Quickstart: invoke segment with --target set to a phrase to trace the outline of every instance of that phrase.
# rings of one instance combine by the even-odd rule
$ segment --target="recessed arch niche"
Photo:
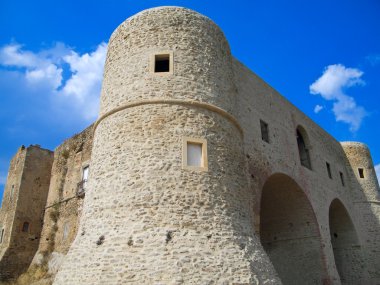
[[[340,277],[342,284],[362,284],[363,270],[365,268],[362,256],[361,248],[354,225],[345,207],[339,199],[332,200],[329,210],[329,221],[331,242],[333,250],[336,267]]]
[[[304,128],[300,126],[298,126],[296,130],[297,143],[299,154],[300,161],[301,165],[311,170],[312,166],[310,156],[310,148],[311,148],[309,139],[307,134]]]
[[[292,285],[301,284],[322,284],[324,277],[326,276],[322,260],[321,242],[318,224],[311,205],[308,199],[300,187],[293,179],[286,175],[282,174],[275,174],[267,179],[262,191],[260,210],[260,239],[263,246],[283,283]]]

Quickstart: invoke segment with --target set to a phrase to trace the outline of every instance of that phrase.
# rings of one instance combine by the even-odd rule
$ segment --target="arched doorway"
[[[342,284],[360,284],[363,276],[363,270],[364,266],[362,256],[361,249],[354,226],[343,204],[338,199],[334,199],[330,206],[329,213],[329,221],[331,242],[334,254],[335,262]]]
[[[306,196],[296,182],[289,177],[283,174],[274,174],[265,183],[262,191],[260,217],[260,238],[262,244],[284,285],[289,284],[293,285],[300,284],[321,284],[325,274],[322,260],[320,236],[317,222],[311,206]]]

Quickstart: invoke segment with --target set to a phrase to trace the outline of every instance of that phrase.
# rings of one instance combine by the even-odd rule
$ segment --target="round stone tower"
[[[361,249],[363,251],[363,255],[371,280],[371,284],[379,284],[380,280],[380,262],[379,258],[380,254],[380,229],[379,225],[380,209],[380,199],[379,186],[369,149],[365,144],[356,142],[343,142],[341,144],[349,162],[349,170],[352,190],[351,194],[354,201],[354,205],[359,214],[361,212],[360,226],[364,225],[366,229],[371,229],[368,231],[362,230],[359,232],[362,241],[365,241]]]
[[[144,11],[128,19],[117,28],[109,42],[101,99],[100,115],[95,127],[94,141],[89,178],[81,224],[78,234],[53,284],[258,284],[273,284],[279,281],[253,230],[252,197],[248,189],[241,128],[234,115],[236,96],[230,50],[223,33],[211,20],[191,10],[175,7],[161,7]]]
[[[362,188],[355,190],[360,190],[359,195],[361,196],[364,194],[368,202],[375,201],[380,201],[379,185],[377,180],[376,173],[372,160],[370,152],[368,148],[365,144],[357,142],[342,142],[341,144],[346,155],[348,159],[350,166],[352,170],[351,177],[354,183],[352,183],[353,187],[358,184],[358,188]],[[358,199],[363,200],[362,197]]]

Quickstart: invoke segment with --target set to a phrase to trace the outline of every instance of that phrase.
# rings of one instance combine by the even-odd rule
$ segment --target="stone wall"
[[[187,9],[169,7],[149,10],[130,18],[116,30],[110,40],[103,84],[100,117],[96,125],[89,187],[94,190],[86,197],[80,232],[77,236],[55,280],[55,284],[125,284],[254,284],[261,281],[270,284],[279,282],[267,257],[260,249],[260,244],[252,228],[251,194],[248,190],[241,130],[231,115],[235,106],[236,95],[231,64],[232,60],[227,42],[218,27],[206,17]],[[202,167],[198,169],[183,167],[183,142],[185,138],[201,139],[207,142],[208,167]],[[152,55],[166,50],[173,52],[174,70],[165,74],[156,74],[149,68]]]
[[[362,165],[369,176],[365,183],[360,185],[352,178],[353,171],[342,146],[333,138],[296,108],[277,92],[236,60],[234,66],[239,97],[239,120],[244,131],[245,149],[251,181],[251,188],[255,195],[255,220],[257,232],[264,227],[261,222],[270,220],[278,230],[271,238],[271,246],[284,250],[283,254],[272,255],[273,252],[267,252],[274,264],[285,255],[289,264],[307,264],[309,257],[307,253],[308,247],[303,244],[310,238],[307,230],[303,230],[303,236],[295,235],[289,238],[289,231],[295,233],[306,224],[300,225],[296,228],[300,208],[295,201],[293,205],[288,206],[289,212],[276,217],[274,211],[267,217],[268,209],[263,208],[262,192],[267,182],[276,180],[278,184],[272,191],[287,191],[292,188],[294,193],[301,189],[306,198],[314,213],[316,221],[309,220],[304,222],[310,225],[316,224],[319,230],[318,237],[319,249],[322,262],[321,280],[315,282],[319,284],[323,282],[341,284],[376,284],[378,278],[372,265],[380,266],[379,255],[370,254],[366,248],[378,247],[377,234],[379,227],[380,214],[372,209],[380,203],[374,197],[378,190],[373,164],[367,162]],[[339,201],[349,214],[346,218],[351,221],[346,223],[352,226],[351,230],[357,237],[351,239],[351,244],[345,247],[346,260],[345,265],[345,272],[354,272],[348,277],[337,271],[333,245],[338,243],[334,240],[345,236],[346,232],[338,233],[330,231],[330,222],[334,220],[334,212],[329,208],[333,201]],[[311,169],[301,165],[297,141],[297,128],[303,134],[310,154]],[[291,275],[297,270],[276,270],[285,272],[280,277],[285,284],[293,284],[296,277]],[[261,139],[260,120],[266,121],[269,129],[269,143]],[[283,244],[292,240],[305,252],[303,258],[294,253],[297,247],[288,250]],[[281,182],[284,175],[296,183],[292,187],[290,183]],[[357,200],[368,201],[368,199],[375,199],[373,204],[363,203],[358,207]],[[329,163],[332,177],[329,178],[326,163]],[[309,284],[309,277],[305,274],[303,284]],[[368,160],[369,153],[358,154]],[[310,264],[311,268],[304,272],[314,271],[315,267]],[[277,208],[285,207],[286,203],[282,202]],[[281,231],[281,227],[288,227],[287,231]],[[320,260],[315,260],[314,265],[320,264]],[[269,205],[275,203],[275,195]],[[292,219],[285,218],[292,215]],[[268,236],[264,241],[268,243]],[[267,215],[262,217],[263,212]]]
[[[134,284],[159,282],[180,284],[184,283],[279,282],[268,260],[268,256],[284,284],[374,284],[377,279],[373,264],[379,264],[379,259],[367,250],[377,245],[375,240],[367,239],[367,232],[373,239],[378,230],[379,215],[369,204],[355,208],[357,198],[367,202],[365,187],[352,181],[352,170],[344,150],[339,143],[258,77],[230,56],[228,45],[221,33],[207,18],[185,9],[166,7],[142,12],[124,22],[112,35],[109,46],[101,102],[100,118],[96,124],[91,187],[95,188],[86,201],[83,219],[83,235],[77,236],[55,284],[77,283],[126,282]],[[206,172],[189,172],[181,166],[182,155],[181,142],[185,136],[207,140],[208,168]],[[171,54],[173,69],[166,74],[155,74],[152,70],[152,55],[164,52]],[[304,141],[311,165],[306,167],[302,164],[298,137]],[[261,138],[260,119],[269,126],[269,143]],[[74,277],[71,273],[79,267],[84,269]],[[366,171],[373,174],[373,165],[367,165]],[[244,253],[243,258],[238,253],[237,244]],[[343,218],[345,227],[335,222]],[[371,182],[370,188],[376,192],[376,185]],[[197,269],[201,266],[207,269],[202,272]],[[264,248],[256,241],[260,238]],[[193,197],[194,188],[199,192]]]
[[[69,249],[77,233],[82,210],[83,200],[85,196],[82,192],[78,193],[82,186],[80,183],[82,180],[83,168],[90,165],[90,161],[92,145],[93,127],[92,125],[80,133],[67,140],[55,149],[54,154],[54,160],[52,168],[50,187],[47,202],[45,206],[44,225],[37,253],[35,257],[32,265],[43,266],[48,262],[48,269],[50,274],[54,275],[58,269],[62,260]],[[89,190],[86,187],[85,191]]]
[[[51,170],[53,159],[53,153],[48,150],[42,149],[38,146],[31,146],[27,148],[21,147],[18,152],[12,160],[7,181],[3,203],[2,212],[3,222],[0,222],[5,230],[4,241],[1,245],[0,266],[0,280],[7,280],[15,278],[27,269],[38,247],[42,228],[43,211],[45,206],[49,187]]]
[[[4,241],[0,245],[0,277],[26,266],[33,252],[24,246],[26,236],[34,251],[38,248],[31,267],[46,268],[48,272],[46,284],[51,283],[58,269],[55,284],[366,284],[380,284],[380,214],[379,187],[368,147],[359,143],[339,143],[260,78],[231,56],[229,46],[222,32],[211,20],[191,10],[175,7],[161,7],[144,11],[128,19],[117,28],[110,39],[104,74],[99,120],[81,133],[67,140],[55,150],[50,179],[40,178],[50,176],[52,153],[35,147],[21,148],[12,160],[0,216],[0,229],[5,228]],[[29,234],[19,233],[25,220],[35,225],[43,210],[29,210],[31,196],[22,191],[22,185],[31,185],[37,195],[38,207],[44,208],[43,227],[40,240],[34,225]],[[201,167],[187,166],[187,140],[205,144]],[[169,56],[170,68],[168,72],[158,73],[154,71],[155,57],[164,53]],[[78,184],[83,178],[83,168],[89,164],[91,168],[84,195],[77,195]],[[25,260],[1,267],[8,259],[12,243],[16,245],[12,253],[12,260]],[[267,124],[269,137],[263,139],[261,126]],[[363,170],[364,177],[360,177],[359,168]]]
[[[2,206],[0,209],[0,216],[1,230],[4,230],[0,247],[2,251],[9,246],[13,223],[14,217],[16,213],[16,209],[19,191],[25,160],[26,154],[26,150],[24,146],[21,146],[15,155],[12,159],[10,163],[7,179],[7,182],[5,186],[4,193],[2,201]]]

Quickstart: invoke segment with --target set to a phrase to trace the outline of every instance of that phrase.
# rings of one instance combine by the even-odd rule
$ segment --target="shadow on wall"
[[[310,203],[300,187],[293,179],[286,175],[278,173],[269,177],[264,185],[262,192],[261,203],[260,239],[263,246],[281,279],[284,284],[320,284],[327,274],[323,265],[321,247],[321,240],[318,223]]]
[[[330,189],[326,195],[322,195],[324,200],[314,203],[322,205],[321,209],[326,209],[326,213],[318,213],[318,217],[328,217],[327,233],[325,230],[323,239],[331,243],[322,243],[320,228],[322,228],[317,219],[313,207],[303,189],[299,186],[295,180],[286,174],[278,173],[267,175],[262,190],[258,195],[260,203],[255,211],[259,218],[258,224],[261,243],[273,264],[283,284],[325,284],[333,281],[334,268],[327,268],[328,264],[334,264],[340,279],[341,284],[380,284],[380,226],[379,222],[380,212],[379,189],[372,162],[367,148],[358,150],[355,143],[354,150],[344,145],[344,151],[347,155],[346,162],[346,173],[338,176],[343,189]],[[312,164],[302,165],[302,156],[300,152],[301,165],[308,168]],[[321,189],[308,189],[313,192]]]
[[[345,207],[339,199],[334,199],[330,206],[329,213],[329,222],[331,241],[335,262],[342,284],[359,284],[364,273],[365,264],[364,263],[362,250],[355,228],[349,215]]]

